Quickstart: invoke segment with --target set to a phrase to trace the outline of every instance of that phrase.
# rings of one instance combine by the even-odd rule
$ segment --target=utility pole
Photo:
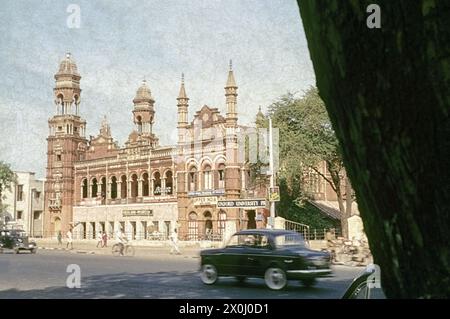
[[[274,173],[273,152],[273,139],[272,124],[272,120],[270,116],[269,117],[269,160],[270,182],[270,188],[269,193],[270,195],[270,191],[275,187],[274,182],[275,184],[274,177]],[[274,201],[270,201],[270,210],[271,226],[272,230],[275,226],[275,203]]]

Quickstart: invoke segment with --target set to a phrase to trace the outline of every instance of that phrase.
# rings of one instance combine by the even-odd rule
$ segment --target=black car
[[[37,249],[37,245],[34,241],[30,241],[25,231],[21,230],[14,229],[10,229],[6,230],[0,230],[0,253],[5,249],[12,249],[17,254],[22,251],[28,251],[32,253],[36,253]]]
[[[201,278],[204,284],[214,284],[220,276],[235,276],[239,281],[243,281],[248,277],[255,277],[264,278],[267,286],[272,289],[277,290],[283,289],[287,285],[287,281],[293,279],[299,280],[306,286],[314,285],[317,277],[330,276],[332,272],[330,268],[331,257],[328,252],[310,250],[306,245],[302,235],[294,231],[261,229],[239,231],[232,236],[225,247],[220,249],[209,249],[201,251]]]

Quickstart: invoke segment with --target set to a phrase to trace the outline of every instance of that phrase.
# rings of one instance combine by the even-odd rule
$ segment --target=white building
[[[36,179],[34,172],[26,172],[16,171],[17,179],[17,183],[11,185],[11,191],[4,191],[5,198],[1,201],[4,205],[4,212],[3,217],[5,222],[11,227],[25,230],[32,237],[43,237],[43,221],[44,199],[44,179]]]

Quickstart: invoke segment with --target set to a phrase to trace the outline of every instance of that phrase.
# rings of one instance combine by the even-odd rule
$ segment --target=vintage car
[[[294,279],[299,280],[306,286],[314,285],[318,277],[330,276],[332,272],[330,267],[331,257],[328,252],[315,251],[308,248],[301,234],[297,232],[284,230],[256,229],[239,231],[232,236],[224,248],[218,249],[209,249],[201,251],[201,278],[204,284],[215,284],[219,276],[235,276],[239,281],[243,281],[248,277],[255,277],[264,278],[266,284],[270,289],[277,290],[283,289],[287,284],[288,280]]]
[[[0,231],[0,252],[2,252],[6,249],[12,249],[17,254],[22,251],[28,251],[32,253],[36,253],[37,249],[37,245],[34,241],[30,241],[25,231],[16,229],[4,229]]]

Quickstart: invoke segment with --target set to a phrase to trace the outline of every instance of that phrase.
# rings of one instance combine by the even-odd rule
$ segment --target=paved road
[[[232,278],[220,278],[219,282],[212,286],[203,285],[198,276],[199,258],[193,255],[181,256],[164,253],[147,257],[115,257],[104,255],[97,255],[75,254],[63,251],[49,251],[41,250],[36,255],[24,253],[19,255],[11,254],[0,254],[0,298],[185,298],[231,298],[235,299],[246,298],[281,298],[285,299],[294,298],[340,298],[354,276],[363,269],[340,266],[335,266],[335,277],[321,279],[315,288],[305,288],[295,281],[291,281],[286,289],[282,291],[272,291],[265,287],[263,280],[259,279],[251,279],[243,284],[239,284]],[[69,274],[66,270],[68,264],[78,264],[81,269],[81,288],[70,289],[66,287],[66,279]]]

